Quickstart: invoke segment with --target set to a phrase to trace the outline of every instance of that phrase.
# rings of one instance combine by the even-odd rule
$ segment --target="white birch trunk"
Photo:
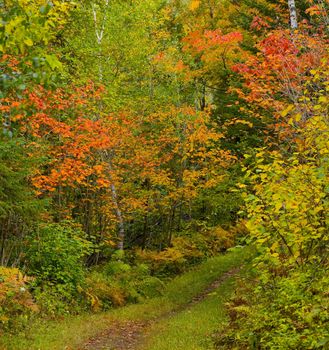
[[[290,20],[291,28],[294,30],[298,28],[297,13],[296,9],[295,0],[288,0],[288,4],[290,15]]]
[[[124,250],[125,231],[124,222],[123,216],[118,203],[117,193],[115,185],[112,183],[111,187],[112,199],[113,202],[115,207],[115,210],[118,222],[119,231],[118,236],[119,240],[117,246],[118,250]]]
[[[92,2],[92,9],[96,41],[97,41],[99,58],[98,63],[99,77],[99,81],[102,82],[103,80],[103,69],[101,55],[101,47],[104,35],[106,22],[107,18],[107,12],[109,4],[109,0],[105,0],[104,6],[105,4],[104,14],[102,19],[100,23],[98,23],[97,12],[96,6]],[[119,239],[117,247],[120,250],[124,250],[125,231],[124,222],[123,216],[120,207],[116,187],[112,180],[111,172],[112,172],[111,160],[109,158],[108,162],[108,166],[110,174],[110,180],[112,183],[110,187],[111,189],[111,195],[115,213],[118,221],[118,226],[119,230],[118,235],[118,239]]]

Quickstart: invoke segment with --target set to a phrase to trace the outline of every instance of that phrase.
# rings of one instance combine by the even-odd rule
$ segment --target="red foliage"
[[[245,89],[234,89],[240,97],[250,103],[257,103],[260,107],[280,112],[284,106],[288,102],[296,103],[301,96],[304,83],[308,78],[308,72],[313,67],[318,65],[324,53],[324,43],[317,37],[312,37],[301,34],[296,34],[292,36],[289,31],[278,30],[270,33],[267,37],[258,44],[258,54],[249,56],[245,63],[237,64],[232,69],[243,76]]]
[[[185,43],[184,50],[194,52],[196,53],[205,51],[219,46],[224,45],[234,44],[242,41],[242,34],[239,32],[232,32],[224,35],[220,29],[215,30],[195,31],[190,33],[188,36],[183,39],[183,43]]]

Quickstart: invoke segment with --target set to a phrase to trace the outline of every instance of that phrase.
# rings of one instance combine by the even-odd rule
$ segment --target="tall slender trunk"
[[[143,230],[142,243],[142,249],[143,251],[146,247],[148,231],[148,224],[149,220],[148,215],[149,211],[148,202],[147,203],[147,210],[144,216]]]
[[[3,267],[5,264],[5,252],[6,236],[5,227],[3,224],[1,231],[1,241],[0,256],[1,260],[0,263]]]
[[[96,6],[93,2],[92,7],[93,16],[95,31],[95,35],[98,47],[98,53],[99,57],[98,61],[99,81],[103,83],[103,75],[102,54],[102,50],[101,46],[103,41],[104,36],[107,17],[107,12],[109,5],[109,0],[104,0],[104,11],[103,18],[98,22]],[[114,206],[114,210],[118,221],[118,243],[117,247],[120,251],[124,249],[125,231],[125,226],[123,217],[118,200],[118,197],[116,187],[112,179],[111,172],[112,174],[111,157],[108,161],[108,165],[110,176],[111,185],[110,185],[112,201]]]
[[[173,230],[175,218],[176,210],[176,205],[174,204],[172,209],[171,214],[169,218],[168,238],[168,242],[167,243],[169,247],[171,246],[173,235]]]
[[[292,29],[294,30],[298,28],[297,13],[296,9],[295,0],[288,0],[288,4],[290,15],[290,24]]]
[[[109,174],[109,180],[111,181],[111,185],[110,185],[112,201],[113,202],[115,214],[117,218],[118,224],[118,240],[117,249],[120,250],[124,250],[125,232],[125,224],[124,219],[120,206],[117,192],[116,187],[113,181],[112,174],[113,170],[111,162],[111,158],[107,159]]]
[[[124,222],[123,216],[120,208],[118,202],[117,193],[116,188],[114,184],[111,184],[112,200],[114,204],[115,208],[115,212],[117,217],[119,230],[118,234],[118,238],[119,240],[117,246],[118,249],[120,250],[124,250],[125,231]]]
[[[95,29],[95,33],[98,45],[101,45],[103,38],[105,30],[105,26],[107,17],[107,11],[109,4],[109,0],[105,0],[105,4],[104,15],[99,27],[98,23],[96,7],[94,3],[92,5],[93,16]]]

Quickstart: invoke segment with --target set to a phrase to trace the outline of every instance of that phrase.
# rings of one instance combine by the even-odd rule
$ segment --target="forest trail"
[[[199,304],[203,303],[206,299],[217,293],[217,292],[229,279],[233,279],[239,272],[241,269],[241,264],[240,266],[231,268],[230,270],[222,274],[214,281],[210,284],[201,292],[192,298],[190,302],[171,311],[163,313],[152,319],[140,321],[128,321],[114,322],[104,331],[94,337],[91,338],[78,350],[147,350],[152,348],[152,337],[154,329],[166,327],[166,324],[170,323],[175,317],[192,309]],[[217,308],[212,311],[217,313]],[[194,327],[198,327],[197,323]],[[204,334],[205,338],[208,335]]]
[[[13,350],[140,350],[208,350],[212,349],[211,335],[226,325],[225,302],[234,292],[236,278],[243,275],[248,268],[250,262],[254,256],[254,249],[250,247],[236,247],[226,253],[210,258],[180,275],[167,282],[162,295],[148,299],[141,303],[127,305],[99,313],[78,315],[71,315],[55,320],[41,320],[34,322],[25,334],[12,336],[8,334],[0,338],[0,349]]]

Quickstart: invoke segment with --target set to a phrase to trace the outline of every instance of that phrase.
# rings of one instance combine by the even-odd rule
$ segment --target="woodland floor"
[[[248,268],[248,263],[253,255],[253,250],[246,247],[209,259],[200,265],[168,282],[162,296],[150,299],[140,304],[130,305],[99,314],[86,314],[78,316],[70,316],[54,321],[39,319],[32,323],[25,332],[17,334],[4,334],[0,339],[0,350],[118,350],[208,350],[213,349],[212,334],[221,330],[226,325],[225,302],[234,292],[236,279],[238,275],[243,275]]]
[[[177,309],[159,316],[154,319],[145,321],[131,321],[115,322],[107,329],[94,337],[90,338],[79,350],[127,350],[148,349],[148,343],[152,343],[152,329],[160,327],[164,324],[169,322],[179,314],[194,308],[197,304],[202,303],[214,293],[216,294],[219,289],[228,279],[232,279],[241,270],[241,266],[231,269],[220,276],[205,289],[193,298],[189,303],[182,306]],[[198,327],[197,323],[194,327]],[[215,308],[213,312],[217,311]]]

